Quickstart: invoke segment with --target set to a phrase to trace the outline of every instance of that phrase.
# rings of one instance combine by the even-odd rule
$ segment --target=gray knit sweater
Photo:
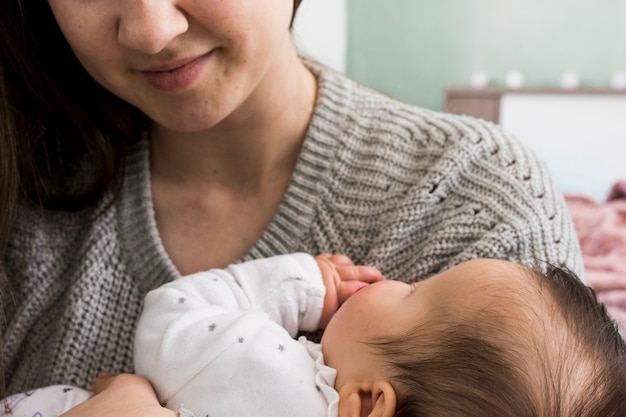
[[[418,280],[463,261],[479,257],[505,258],[531,265],[544,261],[566,266],[581,274],[582,263],[576,236],[563,199],[548,176],[546,169],[527,148],[489,123],[470,118],[436,113],[404,104],[362,86],[331,70],[315,67],[319,80],[318,100],[291,183],[271,223],[241,260],[298,251],[316,254],[323,252],[347,253],[357,263],[377,266],[390,278],[408,281]],[[3,360],[10,393],[55,383],[74,384],[88,389],[99,371],[133,372],[132,343],[135,325],[146,291],[180,276],[163,249],[155,224],[149,181],[149,146],[143,141],[129,154],[124,185],[118,199],[98,217],[93,216],[101,207],[79,213],[47,212],[21,205],[5,260],[9,280],[0,282]]]

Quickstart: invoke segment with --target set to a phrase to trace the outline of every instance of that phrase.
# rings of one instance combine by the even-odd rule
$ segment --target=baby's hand
[[[385,279],[381,272],[375,268],[367,266],[357,266],[345,255],[320,254],[315,258],[321,271],[322,276],[326,289],[326,295],[324,301],[324,306],[320,323],[320,328],[325,328],[333,315],[341,305],[351,296],[360,289],[369,284]]]

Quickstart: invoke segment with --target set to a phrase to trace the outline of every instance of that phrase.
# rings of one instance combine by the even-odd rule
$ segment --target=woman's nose
[[[174,1],[168,0],[127,0],[119,16],[118,31],[118,41],[124,46],[148,54],[156,54],[162,50],[175,38],[189,29],[189,21],[184,12],[177,7]]]

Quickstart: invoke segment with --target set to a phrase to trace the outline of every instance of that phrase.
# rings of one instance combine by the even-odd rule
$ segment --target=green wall
[[[612,73],[616,71],[626,71],[626,0],[348,0],[348,34],[347,73],[358,81],[409,102],[438,110],[443,109],[443,89],[447,86],[468,85],[472,72],[481,71],[488,74],[492,85],[503,86],[506,72],[512,70],[522,71],[528,87],[556,87],[563,72],[574,71],[580,76],[581,86],[596,87],[607,87]]]

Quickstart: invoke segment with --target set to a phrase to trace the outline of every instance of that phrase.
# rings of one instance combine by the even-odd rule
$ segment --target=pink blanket
[[[613,186],[606,201],[599,202],[587,197],[576,195],[566,195],[566,200],[570,209],[579,238],[583,254],[587,281],[588,285],[596,290],[599,300],[605,304],[609,313],[619,324],[622,329],[626,330],[626,181],[620,181]]]

